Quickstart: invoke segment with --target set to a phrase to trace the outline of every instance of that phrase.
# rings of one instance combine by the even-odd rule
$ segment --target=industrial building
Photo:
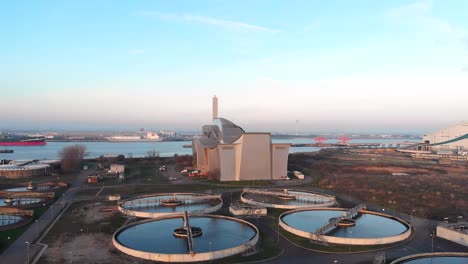
[[[247,133],[243,129],[227,119],[218,117],[218,99],[215,95],[213,99],[212,111],[213,117],[213,124],[202,126],[202,136],[194,138],[192,144],[194,163],[197,169],[207,176],[224,181],[261,180],[275,180],[284,179],[287,175],[287,166],[290,144],[272,144],[271,133]]]
[[[424,135],[423,139],[423,143],[431,146],[434,151],[444,150],[463,151],[468,150],[468,122],[456,125],[455,125],[427,135]]]

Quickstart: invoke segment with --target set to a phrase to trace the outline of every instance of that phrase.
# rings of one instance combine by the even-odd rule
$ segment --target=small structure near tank
[[[111,201],[119,201],[121,199],[121,195],[119,194],[115,194],[111,195],[108,195],[108,200]]]
[[[446,223],[438,225],[436,229],[436,234],[437,236],[451,241],[468,247],[468,222],[464,222],[463,221],[456,223],[446,224]]]
[[[236,216],[263,216],[267,215],[267,208],[259,206],[250,205],[239,203],[232,203],[229,208],[230,213]]]
[[[113,173],[117,174],[124,173],[125,171],[125,165],[113,164],[110,165],[109,173]]]

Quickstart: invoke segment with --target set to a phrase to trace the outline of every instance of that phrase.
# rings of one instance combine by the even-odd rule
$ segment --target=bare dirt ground
[[[109,207],[109,206],[101,204],[91,204],[90,206],[86,206],[79,209],[82,218],[82,222],[89,224],[97,222],[110,217],[112,216],[113,212],[100,212],[99,210],[103,208]]]
[[[137,263],[139,262],[126,258],[122,258],[122,255],[115,253],[111,240],[111,235],[99,233],[83,234],[76,236],[64,233],[60,235],[48,248],[44,257],[45,263],[123,263]]]

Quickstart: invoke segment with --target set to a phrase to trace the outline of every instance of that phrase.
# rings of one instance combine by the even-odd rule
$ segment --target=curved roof
[[[204,148],[212,148],[216,146],[217,144],[217,140],[213,138],[203,137],[199,137],[194,139]]]
[[[223,143],[232,143],[241,137],[245,132],[242,128],[230,121],[224,118],[217,118],[212,121],[219,127],[221,133],[220,138],[221,138]]]

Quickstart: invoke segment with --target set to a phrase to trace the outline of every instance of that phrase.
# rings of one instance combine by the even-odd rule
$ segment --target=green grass
[[[304,174],[307,175],[312,178],[311,185],[312,186],[316,187],[319,186],[319,183],[323,176],[320,172],[320,171],[316,169],[312,169],[308,168],[304,170]]]
[[[0,253],[4,251],[20,236],[26,231],[29,226],[30,225],[26,225],[26,226],[19,227],[11,230],[1,231],[0,234]]]

